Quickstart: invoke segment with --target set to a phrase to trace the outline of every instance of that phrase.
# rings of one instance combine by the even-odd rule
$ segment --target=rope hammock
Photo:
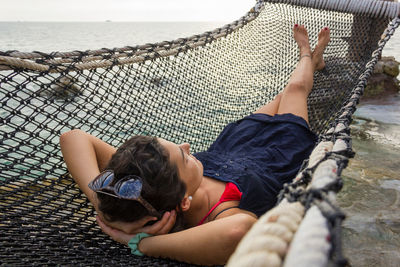
[[[325,52],[326,69],[315,74],[314,87],[308,101],[311,129],[319,135],[319,143],[291,185],[286,185],[279,197],[279,204],[262,217],[243,239],[228,264],[232,266],[256,266],[268,264],[272,266],[323,266],[329,262],[338,265],[345,264],[340,245],[340,224],[344,217],[335,203],[335,194],[341,187],[340,174],[352,154],[349,125],[359,99],[384,46],[400,23],[398,3],[370,0],[261,0],[242,18],[216,30],[167,42],[111,49],[51,53],[10,51],[0,52],[0,158],[0,263],[7,266],[40,265],[90,265],[178,266],[187,264],[165,259],[131,256],[129,248],[115,242],[101,232],[95,221],[94,210],[67,172],[59,147],[59,135],[74,128],[82,129],[117,147],[128,137],[139,134],[158,136],[177,143],[190,142],[194,152],[205,150],[227,123],[245,116],[273,98],[283,89],[298,61],[298,50],[290,30],[295,23],[305,24],[309,32],[311,45],[315,45],[318,32],[324,26],[331,27],[331,41]]]

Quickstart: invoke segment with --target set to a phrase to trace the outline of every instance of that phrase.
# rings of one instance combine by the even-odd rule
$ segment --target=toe
[[[320,34],[321,36],[325,36],[330,34],[330,29],[327,27],[325,27],[321,29]]]
[[[325,28],[322,28],[318,35],[319,43],[322,45],[327,45],[330,40],[330,29],[327,27],[323,27]]]

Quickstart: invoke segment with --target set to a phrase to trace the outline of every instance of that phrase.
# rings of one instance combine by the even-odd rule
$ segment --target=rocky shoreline
[[[382,57],[375,66],[373,73],[369,79],[363,95],[363,99],[371,99],[376,98],[382,96],[392,95],[398,93],[400,90],[400,81],[396,78],[399,74],[399,67],[400,63],[393,57]]]

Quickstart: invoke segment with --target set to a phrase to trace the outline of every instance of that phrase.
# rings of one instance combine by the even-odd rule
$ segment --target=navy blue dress
[[[204,167],[204,175],[224,182],[233,182],[242,193],[239,208],[252,212],[258,216],[263,214],[275,205],[279,191],[283,188],[283,184],[291,181],[299,170],[304,159],[308,158],[318,138],[309,128],[308,124],[303,118],[290,114],[285,114],[272,116],[256,113],[235,122],[228,124],[207,151],[193,154],[197,159],[201,161]]]

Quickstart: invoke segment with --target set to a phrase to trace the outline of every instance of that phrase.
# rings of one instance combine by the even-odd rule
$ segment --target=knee
[[[308,95],[309,91],[306,84],[302,82],[290,82],[286,87],[284,92],[285,94]]]
[[[282,94],[282,92],[280,93],[279,94],[275,96],[274,101],[279,101],[279,103],[282,97],[283,92]]]

